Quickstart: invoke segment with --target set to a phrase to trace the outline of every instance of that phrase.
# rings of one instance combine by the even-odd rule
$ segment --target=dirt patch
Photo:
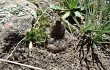
[[[47,70],[71,70],[75,69],[90,70],[90,69],[92,70],[96,69],[97,70],[109,70],[110,61],[109,63],[110,56],[109,51],[108,49],[108,53],[106,52],[100,51],[96,51],[95,49],[94,60],[90,58],[92,57],[91,52],[88,56],[87,54],[87,58],[83,58],[83,57],[82,53],[80,57],[79,58],[79,53],[76,49],[75,51],[78,41],[79,43],[78,37],[77,39],[77,34],[74,33],[72,37],[71,38],[73,37],[73,40],[72,38],[71,42],[72,43],[68,42],[69,45],[68,46],[66,41],[66,48],[63,48],[65,49],[58,51],[60,52],[56,52],[56,53],[49,50],[48,49],[47,47],[41,47],[35,46],[33,49],[29,50],[28,45],[25,41],[21,42],[19,46],[15,51],[11,57],[10,56],[9,60],[24,64],[30,65],[32,66],[41,68]],[[4,40],[5,43],[7,43],[7,47],[6,45],[5,48],[2,48],[4,52],[0,52],[1,54],[1,58],[7,58],[11,52],[15,47],[17,43],[18,42],[24,37],[17,34],[9,33],[11,34],[7,36]],[[27,67],[21,66],[23,65],[19,66],[21,65],[12,64],[8,63],[8,64],[3,62],[1,65],[0,65],[3,70],[20,70],[18,69],[23,70],[34,70],[34,69]],[[18,36],[19,40],[17,41],[16,39]],[[86,55],[86,47],[84,51],[85,53]],[[69,39],[70,40],[70,37],[68,37]],[[11,41],[9,40],[10,38],[11,40]],[[12,35],[14,36],[11,36]],[[60,41],[61,43],[61,40]]]
[[[80,53],[79,48],[81,48],[80,44],[78,47],[78,42],[79,44],[81,39],[82,39],[80,34],[76,32],[72,33],[68,33],[70,32],[66,31],[64,38],[60,40],[55,41],[51,41],[51,38],[48,38],[49,43],[48,46],[41,46],[43,47],[34,46],[30,51],[28,43],[24,41],[21,42],[15,50],[13,54],[8,58],[8,56],[12,53],[13,50],[21,39],[25,38],[24,37],[19,31],[14,32],[10,30],[11,31],[7,31],[3,30],[5,31],[0,32],[0,58],[5,60],[5,59],[9,58],[8,59],[8,60],[23,64],[28,65],[30,65],[34,67],[38,67],[43,69],[46,70],[109,70],[110,68],[110,49],[109,47],[105,48],[100,48],[100,46],[97,48],[94,47],[93,49],[95,49],[93,54],[92,48],[88,54],[87,53],[87,46],[83,47],[83,50],[82,48]],[[34,68],[17,64],[13,63],[5,62],[0,61],[0,68],[3,70],[35,70]],[[57,14],[50,9],[49,9],[48,13],[44,14],[47,16],[51,18],[51,20],[55,21],[60,18]],[[39,0],[39,9],[43,9],[43,10],[48,7],[48,3],[51,2],[53,3],[54,1],[47,0],[43,1]],[[75,48],[79,47],[78,48],[78,49]],[[55,3],[57,3],[56,1]]]

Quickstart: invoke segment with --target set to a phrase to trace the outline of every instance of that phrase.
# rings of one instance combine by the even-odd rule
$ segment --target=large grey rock
[[[32,27],[32,22],[33,18],[36,18],[36,14],[35,9],[36,11],[36,6],[33,4],[25,0],[0,0],[0,48],[5,47],[4,44],[5,44],[4,39],[4,38],[8,38],[10,34],[11,33],[24,34],[29,29]],[[17,43],[19,41],[16,41],[16,42]],[[14,39],[16,40],[18,39]]]
[[[36,17],[35,8],[37,7],[25,0],[9,0],[11,1],[8,0],[8,4],[7,1],[3,0],[0,0],[0,3],[2,3],[0,6],[1,6],[0,9],[0,30],[4,29],[2,30],[6,29],[9,30],[7,29],[12,30],[26,32],[28,28],[29,29],[31,26],[32,21],[33,19],[33,15],[35,19]]]

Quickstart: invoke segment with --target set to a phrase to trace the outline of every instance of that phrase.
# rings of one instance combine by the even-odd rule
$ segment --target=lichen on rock
[[[31,8],[28,6],[17,4],[11,4],[7,5],[0,9],[0,23],[4,23],[9,21],[11,18],[11,17],[16,16],[21,17],[19,16],[23,16],[29,14],[30,14],[36,17],[36,15],[35,10]]]
[[[13,30],[22,32],[23,34],[25,32],[32,27],[32,22],[33,18],[37,18],[35,10],[36,10],[36,6],[29,2],[25,0],[18,0],[20,1],[16,0],[11,0],[13,1],[8,1],[8,4],[7,2],[5,3],[0,1],[0,2],[4,4],[2,5],[4,6],[0,7],[0,27],[3,27],[1,28],[0,29],[4,29],[2,30],[7,29],[9,31]],[[12,28],[5,28],[7,27],[10,22],[12,26],[10,27]]]

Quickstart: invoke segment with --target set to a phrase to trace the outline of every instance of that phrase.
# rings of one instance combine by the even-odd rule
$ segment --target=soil
[[[8,58],[8,60],[16,62],[23,64],[30,65],[34,67],[38,67],[45,70],[109,70],[110,68],[110,46],[104,46],[107,48],[100,48],[100,44],[99,47],[94,47],[94,54],[91,48],[88,54],[87,53],[87,48],[86,46],[81,49],[81,53],[79,50],[81,46],[77,44],[81,42],[82,36],[79,32],[70,33],[67,31],[66,30],[64,38],[56,41],[53,41],[49,36],[48,40],[49,44],[46,46],[39,47],[35,45],[32,49],[29,49],[29,46],[27,42],[23,41],[20,43],[14,52],[9,58],[9,56],[18,43],[19,42],[24,38],[24,35],[19,34],[18,32],[14,32],[10,31],[6,33],[3,33],[6,31],[2,32],[1,31],[0,38],[0,59],[4,59],[4,60]],[[0,61],[0,70],[36,70],[36,69],[29,67],[16,64],[7,62]],[[44,1],[40,0],[39,1],[39,7],[37,8],[43,9],[43,10],[47,8],[48,4],[48,2],[52,2],[53,4],[53,2],[58,3],[55,1],[50,1],[46,0]],[[46,14],[47,17],[49,15],[50,19],[55,21],[60,18],[56,13],[50,10]],[[38,70],[40,70],[39,68]]]

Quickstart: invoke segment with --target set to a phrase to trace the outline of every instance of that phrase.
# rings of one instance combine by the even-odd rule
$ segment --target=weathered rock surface
[[[35,14],[35,9],[36,7],[32,4],[25,0],[10,0],[9,2],[9,0],[5,2],[5,0],[0,0],[0,3],[2,3],[0,6],[0,27],[4,28],[2,29],[7,29],[10,27],[10,23],[13,28],[14,30],[14,28],[17,29],[26,30],[31,27],[31,23],[33,19],[33,16],[36,17]],[[8,25],[8,28],[7,27]]]
[[[25,0],[0,0],[0,48],[4,47],[3,46],[3,41],[5,36],[6,38],[10,33],[10,32],[12,33],[23,34],[29,29],[32,27],[32,23],[31,25],[33,18],[36,18],[36,11],[35,13],[36,6],[33,4]]]

